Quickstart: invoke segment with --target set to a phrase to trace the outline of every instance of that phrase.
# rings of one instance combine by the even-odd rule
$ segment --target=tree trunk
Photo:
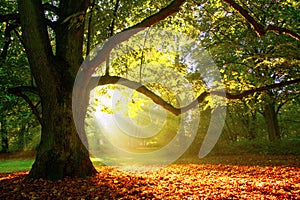
[[[26,127],[27,125],[26,124],[22,124],[20,131],[18,131],[18,151],[22,151],[24,150],[25,140],[24,142],[25,138],[25,133],[27,128]]]
[[[275,104],[273,103],[267,103],[264,108],[263,114],[266,121],[268,133],[269,140],[272,141],[276,141],[280,139],[280,131],[277,117],[275,109]]]
[[[5,116],[0,116],[0,123],[1,131],[0,129],[1,133],[0,131],[1,137],[1,149],[0,153],[7,153],[9,148],[8,133],[6,127],[7,124]]]
[[[43,118],[41,143],[38,149],[36,160],[30,172],[29,176],[35,178],[60,179],[66,176],[84,176],[93,174],[96,172],[89,158],[89,154],[78,135],[74,124],[71,105],[72,105],[72,91],[76,75],[83,60],[83,43],[86,12],[90,2],[89,0],[69,0],[57,1],[58,5],[53,12],[58,15],[57,22],[48,27],[47,24],[52,22],[45,19],[44,8],[42,4],[43,0],[18,0],[19,9],[23,40],[32,73],[36,81],[42,104],[42,112]],[[173,2],[159,12],[147,18],[140,23],[130,28],[132,34],[136,33],[133,28],[143,28],[148,27],[164,19],[170,15],[179,11],[179,7],[184,3],[184,0],[178,0]],[[119,39],[108,45],[105,51],[96,56],[96,63],[101,61],[113,46],[111,44],[125,40],[131,35],[126,35],[126,37],[116,37]],[[47,29],[51,27],[54,33],[50,32],[56,38],[55,45],[56,49],[53,52],[53,41],[50,41]],[[92,68],[80,70],[86,77],[90,77],[94,71],[95,64]],[[84,125],[85,107],[74,116],[79,116],[81,124]],[[80,85],[84,94],[88,89],[88,80],[85,85]],[[80,134],[85,134],[85,130],[80,130]],[[182,110],[177,109],[178,112]]]
[[[19,11],[20,15],[22,30],[22,35],[27,55],[30,65],[32,73],[36,81],[42,105],[42,115],[43,121],[42,128],[41,141],[37,151],[37,156],[35,161],[29,174],[29,178],[43,178],[51,180],[58,180],[68,176],[73,177],[83,177],[95,174],[96,171],[89,157],[89,153],[78,136],[73,119],[72,106],[72,90],[76,74],[82,61],[82,53],[84,26],[84,21],[78,21],[74,24],[75,19],[71,18],[65,21],[70,16],[79,17],[79,19],[84,19],[84,15],[88,5],[88,1],[66,0],[60,2],[59,13],[59,19],[56,29],[56,55],[53,54],[51,43],[49,39],[42,1],[32,0],[18,0]]]
[[[253,140],[256,139],[256,133],[255,135],[256,129],[256,112],[252,113],[250,113],[247,117],[249,118],[248,125],[248,130],[247,130],[248,132],[247,137],[249,140]]]
[[[225,120],[225,125],[226,129],[224,129],[225,134],[227,132],[228,132],[227,135],[228,138],[230,142],[236,142],[237,140],[237,136],[231,129],[230,125],[229,125],[227,120]]]
[[[34,164],[29,174],[29,178],[43,178],[51,180],[56,180],[61,179],[67,176],[74,177],[83,177],[95,174],[96,171],[89,158],[89,153],[81,141],[77,133],[73,119],[71,104],[71,94],[69,97],[65,98],[63,102],[55,98],[49,99],[43,102],[43,121],[41,141],[37,151],[37,156]]]

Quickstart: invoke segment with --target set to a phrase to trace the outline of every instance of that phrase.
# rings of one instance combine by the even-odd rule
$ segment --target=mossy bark
[[[88,0],[79,1],[75,0],[66,0],[60,2],[55,12],[59,18],[57,22],[49,26],[45,16],[44,8],[41,0],[18,0],[18,2],[24,45],[33,75],[37,85],[42,104],[42,130],[41,141],[37,151],[37,156],[35,161],[29,174],[29,178],[43,178],[53,180],[62,179],[67,176],[73,177],[76,176],[83,177],[95,174],[96,171],[90,160],[88,151],[80,139],[77,133],[73,118],[72,109],[72,90],[76,75],[83,60],[83,46],[84,24],[85,14],[88,7]],[[52,45],[54,41],[50,41],[49,33],[55,38],[55,50]],[[49,27],[53,28],[53,32],[49,31]]]

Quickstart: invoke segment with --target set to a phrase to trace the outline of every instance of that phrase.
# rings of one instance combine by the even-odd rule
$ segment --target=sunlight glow
[[[138,148],[138,146],[145,146],[155,143],[155,138],[146,140],[142,140],[155,136],[162,130],[166,123],[166,111],[142,95],[127,88],[117,89],[107,89],[106,95],[97,96],[97,91],[92,94],[93,98],[97,98],[97,103],[94,114],[97,125],[97,127],[101,127],[99,134],[109,140],[110,143],[116,146],[127,146],[125,149],[129,150],[128,146],[132,146],[134,148]],[[112,113],[108,112],[107,109],[113,111]],[[139,140],[138,144],[135,142]]]
[[[98,55],[107,47],[102,44],[93,50],[85,61],[77,78],[78,82],[75,87],[72,101],[75,121],[81,137],[93,158],[101,158],[106,165],[121,166],[149,166],[170,164],[179,158],[189,147],[197,134],[200,118],[198,106],[185,108],[185,106],[192,105],[200,90],[195,90],[203,87],[207,89],[217,89],[222,92],[222,83],[220,79],[220,74],[213,61],[200,43],[179,32],[172,30],[152,29],[134,30],[139,33],[118,45],[111,51],[106,63]],[[209,100],[214,111],[208,128],[208,132],[200,149],[199,156],[203,157],[211,150],[217,141],[223,127],[225,109],[217,109],[223,103],[220,99],[210,95]],[[88,71],[94,70],[94,74],[89,76],[99,77],[99,81],[91,82],[93,89],[90,94],[90,100],[84,124],[82,122],[82,107],[80,93],[81,87],[80,83],[86,79],[84,68]],[[136,92],[138,88],[124,87],[121,79],[116,83],[103,86],[97,86],[101,77],[110,78],[106,75],[121,77],[126,81],[141,84],[149,90],[149,92]],[[169,112],[160,106],[170,104],[176,108],[183,108],[182,113],[175,111]],[[93,59],[100,59],[97,67],[93,66]],[[127,35],[131,31],[120,33],[120,38]],[[157,102],[155,95],[159,96],[163,101]],[[115,38],[110,38],[107,42],[114,42]],[[192,82],[199,79],[203,81]],[[84,127],[85,131],[81,131]]]

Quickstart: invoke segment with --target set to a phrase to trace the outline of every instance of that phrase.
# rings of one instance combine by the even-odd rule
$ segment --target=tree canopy
[[[209,104],[208,96],[226,97],[229,113],[235,111],[227,121],[226,132],[230,132],[230,125],[236,122],[236,113],[244,113],[242,118],[246,120],[262,117],[266,120],[269,139],[274,141],[282,137],[279,128],[278,115],[284,110],[290,110],[293,102],[299,102],[299,16],[299,2],[293,0],[275,1],[262,0],[254,2],[239,0],[186,1],[180,0],[142,1],[138,0],[130,1],[115,0],[107,1],[87,0],[77,1],[19,0],[0,3],[1,53],[1,97],[1,133],[2,149],[7,149],[7,120],[24,117],[28,121],[20,122],[20,126],[28,130],[35,127],[37,123],[41,123],[41,139],[37,152],[37,157],[29,176],[33,178],[60,179],[66,176],[86,176],[96,173],[86,148],[86,131],[85,126],[91,91],[97,86],[118,84],[135,90],[175,115],[180,115],[189,111],[200,104],[204,107]],[[138,51],[133,51],[126,57],[116,56],[109,60],[112,49],[148,28],[167,28],[186,35],[200,43],[209,54],[221,75],[225,93],[215,88],[209,88],[209,84],[199,74],[211,73],[207,68],[194,67],[189,63],[195,55],[190,55],[194,46],[182,47],[180,55],[174,52],[167,55],[173,59],[168,59],[165,52],[143,47]],[[145,84],[141,81],[144,64],[149,63],[151,59],[164,64],[176,73],[180,74],[193,84],[194,99],[181,107],[173,93],[157,84]],[[134,66],[140,70],[135,79],[129,78],[127,71]],[[104,62],[103,73],[95,78],[95,73]],[[151,76],[159,76],[155,70],[147,70]],[[16,95],[24,99],[28,106],[22,101],[11,94]],[[74,108],[74,95],[78,102],[78,106]],[[158,77],[168,82],[167,75]],[[152,44],[164,42],[153,39]],[[19,110],[26,115],[14,114]],[[96,48],[99,43],[103,44],[100,49]],[[74,118],[80,125],[75,125]]]

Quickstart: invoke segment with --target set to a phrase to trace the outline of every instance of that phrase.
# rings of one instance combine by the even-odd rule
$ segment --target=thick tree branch
[[[59,13],[59,8],[49,3],[44,3],[43,6],[44,10],[50,11],[56,14],[57,16]]]
[[[18,4],[19,8],[21,25],[22,29],[22,37],[24,40],[24,45],[31,68],[31,71],[40,88],[48,88],[53,85],[51,83],[56,80],[56,74],[53,73],[53,62],[55,59],[53,53],[52,48],[48,34],[47,28],[45,22],[45,17],[44,15],[42,1],[32,0],[18,0]],[[48,94],[44,91],[41,91],[41,95]],[[46,74],[48,76],[43,76]]]
[[[54,32],[56,32],[58,23],[50,20],[49,19],[45,19],[46,25],[50,27]]]
[[[285,34],[290,36],[299,41],[300,41],[300,35],[295,32],[291,30],[285,29],[287,28],[278,27],[271,25],[267,26],[265,29],[267,33],[267,31],[271,31],[275,32],[280,35],[281,34]]]
[[[185,1],[186,0],[174,0],[173,2],[155,14],[150,16],[139,23],[117,34],[105,43],[102,49],[98,52],[96,57],[92,60],[84,63],[81,67],[81,72],[85,73],[84,77],[87,81],[88,80],[94,72],[96,68],[97,67],[106,60],[106,59],[109,55],[112,49],[117,45],[128,39],[137,33],[163,20],[169,16],[179,11],[180,7]],[[126,34],[122,33],[126,32]]]
[[[215,95],[220,96],[225,98],[224,93],[217,91],[206,91],[202,93],[193,101],[184,107],[178,108],[175,107],[171,104],[162,99],[162,98],[150,90],[145,86],[138,82],[129,80],[128,79],[116,76],[103,76],[101,77],[93,77],[91,80],[91,85],[96,85],[100,86],[110,84],[117,84],[125,86],[134,90],[150,98],[153,102],[174,114],[179,115],[186,112],[191,109],[195,108],[199,104],[203,103],[207,96],[211,95]],[[276,88],[284,87],[285,86],[300,83],[300,79],[294,79],[296,80],[287,81],[264,86],[242,92],[238,94],[233,94],[226,92],[226,99],[241,99],[256,92],[260,92]]]
[[[248,11],[241,6],[233,0],[224,0],[227,4],[235,10],[242,16],[243,16],[246,21],[250,24],[251,24],[256,33],[260,36],[264,36],[268,31],[272,31],[277,33],[278,34],[285,34],[290,36],[299,41],[300,41],[300,35],[295,32],[294,31],[283,28],[270,25],[269,26],[265,26],[255,20],[248,12]]]
[[[37,89],[33,87],[27,86],[22,86],[18,87],[12,88],[7,91],[12,94],[13,94],[22,98],[27,102],[31,109],[33,114],[34,114],[41,125],[43,124],[42,118],[41,117],[37,108],[26,94],[22,93],[25,92],[30,92],[36,94],[38,94]]]
[[[109,37],[113,36],[114,33],[115,23],[117,17],[117,13],[119,6],[120,0],[117,0],[115,6],[113,13],[113,17],[110,27],[109,26],[110,31],[109,33]]]
[[[18,26],[20,26],[19,22],[20,18],[19,14],[15,13],[17,14],[14,14],[0,15],[0,22],[5,22],[7,23],[4,34],[5,40],[4,45],[3,45],[0,57],[0,65],[5,62],[10,44],[12,41],[11,36],[11,32],[15,30]]]
[[[93,12],[95,5],[95,0],[92,0],[90,7],[90,15],[88,20],[87,35],[87,42],[86,53],[86,57],[88,56],[90,52],[91,40],[92,26]]]
[[[108,32],[110,38],[111,37],[114,35],[115,23],[117,17],[117,13],[119,6],[120,0],[117,0],[115,4],[115,7],[113,13],[113,17],[109,30],[110,28],[109,34]],[[109,75],[110,67],[109,59],[111,58],[107,57],[106,64],[105,75]]]
[[[17,27],[19,26],[15,24],[7,24],[7,26],[6,26],[4,35],[6,40],[4,43],[0,57],[0,66],[6,59],[7,55],[10,44],[12,41],[11,36],[11,32]]]
[[[141,22],[130,28],[128,29],[142,28],[149,27],[161,21],[171,15],[175,13],[179,12],[180,8],[183,4],[186,1],[184,0],[174,0],[166,7],[162,9],[157,13],[145,19]]]
[[[238,94],[236,94],[226,93],[226,98],[229,99],[241,99],[249,95],[256,93],[256,92],[260,92],[282,87],[294,84],[296,84],[300,83],[300,78],[296,79],[288,81],[284,81],[279,83],[275,83],[273,84],[260,87],[244,91]],[[217,92],[213,92],[213,91],[210,93],[218,95]]]
[[[17,13],[12,13],[14,14],[10,14],[0,15],[0,20],[1,24],[3,22],[14,21],[19,22],[20,20],[20,15]]]
[[[87,88],[92,75],[98,66],[102,63],[108,58],[110,53],[113,48],[124,41],[125,41],[137,33],[154,24],[179,11],[180,7],[185,1],[183,0],[175,0],[170,4],[162,9],[157,13],[148,17],[141,22],[117,34],[111,38],[105,43],[103,47],[91,61],[88,56],[81,66],[77,75],[77,79],[75,82],[74,88],[84,88],[79,91],[75,90],[74,89],[73,94],[76,98],[80,99],[84,98],[89,91],[86,91],[86,87]],[[81,115],[82,111],[78,109],[77,115]]]
[[[75,81],[73,93],[73,104],[76,106],[73,106],[73,114],[74,120],[79,122],[78,127],[84,127],[84,121],[88,104],[89,94],[91,88],[89,88],[90,80],[97,67],[101,64],[106,61],[110,54],[111,50],[119,44],[128,39],[137,33],[154,24],[159,22],[163,20],[169,16],[179,11],[180,7],[186,0],[173,0],[169,5],[159,11],[155,14],[150,16],[139,23],[117,34],[111,38],[105,43],[103,47],[96,55],[93,59],[87,57],[81,66],[78,72],[76,81]],[[85,134],[85,132],[82,128],[78,130],[79,135]]]
[[[36,87],[28,86],[17,86],[19,87],[12,88],[8,90],[10,92],[8,93],[17,92],[23,92],[21,93],[25,92],[29,92],[36,95],[39,95],[38,91]]]
[[[95,80],[91,80],[92,85],[98,85],[98,86],[110,84],[117,84],[122,85],[137,91],[138,92],[145,95],[158,105],[162,106],[165,109],[176,115],[181,115],[179,114],[184,113],[191,109],[195,107],[200,103],[204,101],[205,97],[209,95],[209,93],[208,92],[204,92],[200,95],[193,101],[189,104],[181,108],[177,108],[172,105],[164,100],[159,96],[150,90],[145,86],[138,82],[129,80],[128,79],[116,76],[104,76],[100,77],[96,77],[92,78]],[[96,84],[94,83],[97,82]]]

